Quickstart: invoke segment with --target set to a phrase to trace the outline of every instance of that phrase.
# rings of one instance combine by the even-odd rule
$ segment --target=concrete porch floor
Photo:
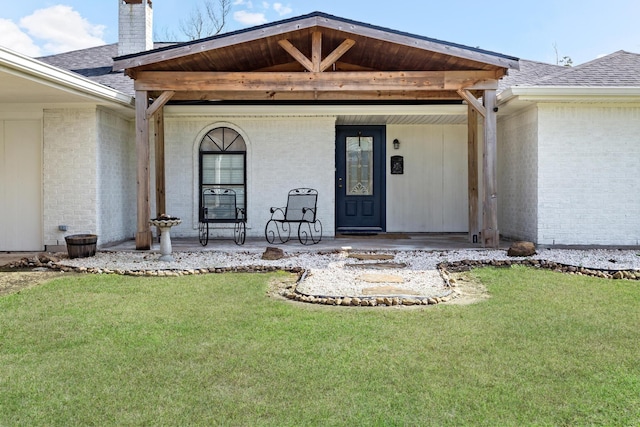
[[[274,246],[282,248],[286,252],[327,252],[341,250],[347,247],[354,251],[399,251],[422,250],[426,251],[439,250],[444,251],[448,250],[477,249],[483,249],[480,244],[469,243],[467,233],[382,233],[372,236],[339,236],[334,238],[326,237],[318,244],[305,246],[299,243],[297,239],[293,239],[285,244],[269,244],[265,238],[248,238],[243,246],[235,245],[232,239],[210,239],[207,246],[202,246],[196,237],[186,238],[172,238],[172,251],[179,252],[219,251],[230,252],[263,252],[267,246]],[[5,265],[36,254],[43,251],[33,252],[0,252],[0,266]],[[135,251],[135,241],[132,239],[115,244],[99,246],[97,251]],[[150,252],[160,252],[160,242],[155,238]],[[508,242],[500,241],[500,248],[506,250],[509,246]],[[60,246],[59,251],[66,252],[65,246]]]
[[[340,250],[347,247],[355,251],[376,251],[393,250],[397,251],[414,250],[440,250],[483,249],[480,244],[468,243],[468,233],[447,233],[443,234],[421,233],[381,233],[373,236],[340,236],[333,238],[325,237],[316,245],[303,245],[295,238],[284,244],[269,244],[265,238],[247,238],[245,244],[241,246],[234,243],[232,239],[210,239],[207,246],[202,246],[196,238],[172,238],[172,249],[176,252],[223,251],[227,252],[242,251],[253,252],[264,251],[267,246],[279,247],[286,252],[316,252]],[[109,251],[135,251],[135,240],[129,240],[116,244],[99,247],[98,250]],[[160,250],[160,245],[156,237],[150,250],[156,252]],[[508,249],[509,244],[501,241],[500,248]]]

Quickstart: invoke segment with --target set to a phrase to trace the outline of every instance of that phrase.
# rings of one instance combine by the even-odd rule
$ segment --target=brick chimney
[[[152,25],[153,17],[151,0],[118,0],[120,4],[119,7],[119,31],[118,56],[132,54],[148,50],[153,49]]]

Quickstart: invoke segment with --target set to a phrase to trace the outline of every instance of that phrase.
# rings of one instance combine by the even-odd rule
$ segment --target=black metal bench
[[[199,221],[199,237],[200,243],[204,246],[208,245],[210,224],[215,223],[221,223],[234,224],[234,234],[233,239],[236,244],[240,245],[244,244],[246,235],[246,220],[245,209],[237,207],[235,191],[230,189],[205,189],[202,193],[202,206]]]
[[[305,245],[319,243],[322,237],[322,225],[319,219],[317,219],[317,198],[318,194],[317,190],[308,188],[298,188],[288,192],[287,206],[282,208],[274,207],[270,208],[271,218],[267,223],[265,229],[265,236],[267,241],[272,244],[276,239],[281,243],[285,243],[290,239],[292,224],[297,224],[298,228],[298,239],[300,243]]]

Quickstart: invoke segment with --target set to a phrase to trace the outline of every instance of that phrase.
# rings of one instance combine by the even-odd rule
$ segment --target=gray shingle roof
[[[582,86],[605,87],[640,87],[640,54],[631,53],[621,50],[611,54],[574,67],[565,69],[559,73],[539,79],[533,85],[544,86]]]
[[[502,79],[499,88],[503,90],[511,86],[545,86],[584,87],[640,87],[640,54],[632,53],[621,50],[605,56],[574,67],[566,67],[520,60],[520,71],[511,70],[508,76]]]
[[[567,67],[520,59],[520,70],[510,70],[508,75],[501,79],[499,86],[500,92],[512,86],[564,86],[605,87],[609,86],[622,87],[640,87],[640,54],[632,53],[621,50],[575,67]],[[113,58],[117,56],[117,43],[95,47],[38,58],[48,64],[80,74],[96,82],[130,95],[134,96],[133,81],[121,71],[117,72],[112,71]],[[174,43],[156,43],[154,48],[160,48],[168,46]]]
[[[116,72],[112,71],[113,59],[118,53],[118,47],[117,43],[105,45],[43,57],[37,58],[39,60],[50,65],[74,72],[88,78],[93,81],[132,96],[134,95],[134,89],[133,80],[126,76],[123,71]],[[164,47],[174,43],[155,43],[154,48]]]
[[[502,78],[499,82],[499,91],[502,91],[512,86],[519,85],[530,85],[542,78],[553,75],[565,70],[566,67],[539,62],[520,59],[520,70],[509,70],[508,75]]]

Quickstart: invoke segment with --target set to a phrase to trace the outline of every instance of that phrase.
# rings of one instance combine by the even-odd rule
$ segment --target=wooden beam
[[[313,72],[314,70],[313,63],[301,52],[292,44],[288,40],[279,40],[278,44],[286,51],[309,72]]]
[[[485,80],[477,82],[469,86],[462,88],[469,91],[480,90],[489,90],[493,89],[497,90],[498,88],[498,80],[494,79],[490,80]]]
[[[325,71],[334,64],[350,49],[354,46],[356,42],[350,39],[346,39],[346,40],[342,42],[340,46],[339,46],[332,52],[323,60],[319,71]]]
[[[155,159],[155,173],[156,195],[156,218],[163,214],[166,214],[166,200],[165,196],[166,192],[165,167],[165,155],[164,112],[164,108],[159,108],[154,115]]]
[[[475,111],[484,117],[486,117],[486,112],[485,108],[482,104],[469,90],[464,89],[460,89],[456,92],[469,104],[469,106],[473,107]]]
[[[146,116],[148,101],[148,95],[146,91],[135,91],[136,118],[136,147],[137,169],[137,220],[136,249],[141,250],[147,250],[151,248],[152,237],[149,223],[150,217],[150,158],[149,135],[149,124]]]
[[[149,119],[171,99],[175,93],[175,91],[165,91],[156,98],[152,104],[152,105],[147,108],[146,115],[147,119]]]
[[[290,92],[307,91],[365,91],[458,90],[472,81],[484,80],[493,71],[407,71],[385,72],[354,72],[308,73],[284,72],[280,73],[258,72],[169,72],[141,71],[135,83],[135,89],[149,91],[213,91],[217,90],[238,91]]]
[[[305,91],[301,92],[279,91],[209,91],[177,92],[173,99],[177,101],[219,101],[223,100],[246,101],[308,100],[340,101],[344,100],[365,101],[400,101],[405,100],[409,101],[422,100],[460,100],[458,94],[453,91],[375,91],[363,92],[359,91],[345,92],[319,92]]]
[[[484,120],[484,141],[483,164],[483,224],[482,237],[483,247],[498,248],[499,244],[498,215],[497,190],[497,115],[495,110],[496,104],[496,90],[486,90],[483,97],[486,114]]]
[[[468,203],[469,225],[469,243],[479,243],[479,238],[480,230],[478,218],[479,207],[478,166],[478,114],[471,104],[468,107]]]
[[[311,59],[312,65],[312,72],[320,72],[325,70],[321,70],[322,56],[322,33],[318,31],[314,31],[312,34],[312,55]]]

